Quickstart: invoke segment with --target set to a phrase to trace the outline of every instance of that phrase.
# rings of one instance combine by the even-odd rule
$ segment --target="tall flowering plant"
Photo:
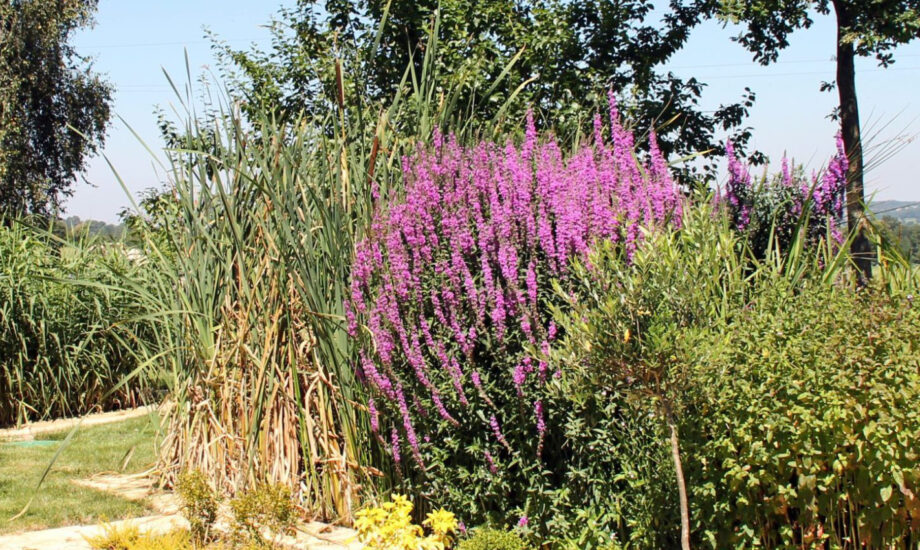
[[[364,341],[358,373],[372,391],[368,404],[373,428],[384,442],[410,487],[477,520],[497,511],[493,520],[512,521],[536,512],[535,495],[556,488],[568,468],[547,390],[560,373],[549,368],[548,351],[558,333],[548,310],[555,295],[549,284],[554,279],[564,285],[573,259],[586,260],[589,251],[598,241],[614,241],[630,255],[645,229],[680,221],[681,195],[651,134],[649,158],[641,162],[634,154],[634,136],[620,124],[615,100],[610,96],[609,134],[600,116],[595,118],[593,138],[567,155],[553,137],[540,140],[529,114],[522,144],[483,142],[467,148],[452,136],[434,135],[432,144],[403,159],[404,194],[379,203],[368,236],[357,244],[347,307],[350,334]]]
[[[846,179],[848,161],[844,151],[842,138],[837,135],[837,152],[821,174],[813,173],[809,179],[798,169],[792,168],[784,156],[780,174],[772,177],[765,176],[756,182],[748,169],[735,155],[732,144],[728,143],[726,150],[728,161],[728,178],[723,195],[719,200],[726,207],[735,228],[746,236],[755,251],[764,251],[776,245],[784,251],[802,230],[807,244],[813,245],[830,237],[831,245],[838,245],[844,240],[840,225],[844,214]]]

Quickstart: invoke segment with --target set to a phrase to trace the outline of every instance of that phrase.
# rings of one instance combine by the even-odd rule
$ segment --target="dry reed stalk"
[[[315,519],[350,522],[359,486],[351,479],[361,471],[355,459],[347,457],[338,432],[336,401],[330,397],[335,387],[315,353],[315,337],[304,317],[309,314],[297,299],[294,286],[289,282],[282,292],[271,260],[265,255],[252,275],[252,286],[269,287],[265,298],[242,301],[246,283],[238,277],[247,270],[238,265],[235,298],[225,297],[213,356],[198,376],[190,380],[166,416],[167,434],[162,444],[159,465],[165,484],[173,484],[181,471],[196,469],[207,472],[214,487],[228,496],[264,481],[289,485],[306,511]],[[275,249],[263,233],[256,240],[265,252]],[[282,328],[282,318],[292,321],[291,331]]]

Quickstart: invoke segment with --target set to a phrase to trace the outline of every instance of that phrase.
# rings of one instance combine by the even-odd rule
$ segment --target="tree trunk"
[[[844,147],[849,163],[846,193],[847,221],[849,230],[856,233],[851,245],[851,253],[855,261],[860,283],[865,285],[871,277],[872,265],[872,249],[865,231],[864,217],[865,197],[864,188],[863,155],[855,78],[854,60],[855,56],[853,43],[843,41],[843,35],[851,24],[851,18],[845,0],[833,0],[837,23],[837,49],[836,83],[839,96],[839,110]]]
[[[670,409],[667,405],[665,411],[665,415],[670,432],[670,441],[678,487],[680,508],[681,524],[681,546],[682,550],[690,550],[690,525],[688,500],[685,480],[679,450],[679,440],[677,427]]]

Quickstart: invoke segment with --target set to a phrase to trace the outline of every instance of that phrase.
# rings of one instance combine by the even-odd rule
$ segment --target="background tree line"
[[[862,227],[864,200],[862,145],[853,60],[859,56],[875,56],[883,67],[894,63],[893,48],[920,36],[920,0],[759,0],[751,3],[732,0],[600,0],[535,2],[531,0],[422,0],[414,3],[385,0],[298,0],[292,8],[281,8],[271,26],[274,37],[271,50],[235,49],[213,37],[220,71],[245,111],[270,111],[282,122],[305,112],[331,112],[328,98],[341,82],[345,93],[382,101],[406,85],[408,72],[422,76],[428,35],[438,34],[434,68],[445,89],[459,88],[462,93],[445,99],[492,119],[518,120],[529,106],[553,113],[555,132],[574,134],[586,123],[585,117],[611,89],[621,98],[640,135],[655,129],[663,152],[669,160],[700,156],[706,160],[674,166],[684,183],[707,185],[714,176],[713,158],[723,153],[727,138],[742,155],[752,130],[743,125],[756,96],[749,88],[737,101],[707,113],[698,106],[705,84],[694,78],[684,80],[662,68],[684,45],[695,25],[714,18],[740,25],[736,40],[751,51],[757,63],[773,63],[796,30],[810,28],[816,15],[834,16],[838,27],[836,82],[822,84],[822,89],[837,89],[842,132],[849,161],[847,212],[849,229]],[[112,88],[69,43],[75,30],[92,24],[99,0],[1,0],[0,5],[0,211],[9,214],[50,214],[69,196],[86,160],[101,147],[111,114]],[[867,273],[869,243],[860,232],[853,244],[862,272]],[[161,115],[161,126],[167,145],[180,141],[180,131]],[[760,153],[748,152],[753,163],[765,160]]]

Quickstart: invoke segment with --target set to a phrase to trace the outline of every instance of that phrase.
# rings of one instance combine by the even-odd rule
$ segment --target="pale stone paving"
[[[188,529],[188,523],[179,513],[179,503],[175,495],[155,489],[152,478],[141,474],[99,474],[89,479],[73,481],[77,484],[131,500],[147,500],[159,514],[113,522],[108,525],[116,528],[128,524],[135,525],[143,532],[164,533],[177,529]],[[59,528],[0,536],[0,550],[92,550],[85,538],[103,535],[103,527],[99,525],[84,525]],[[356,542],[356,534],[353,530],[315,522],[296,525],[296,535],[277,539],[283,548],[309,550],[360,550],[363,546]],[[226,532],[229,526],[227,509],[221,512],[222,519],[215,526],[216,530]]]

